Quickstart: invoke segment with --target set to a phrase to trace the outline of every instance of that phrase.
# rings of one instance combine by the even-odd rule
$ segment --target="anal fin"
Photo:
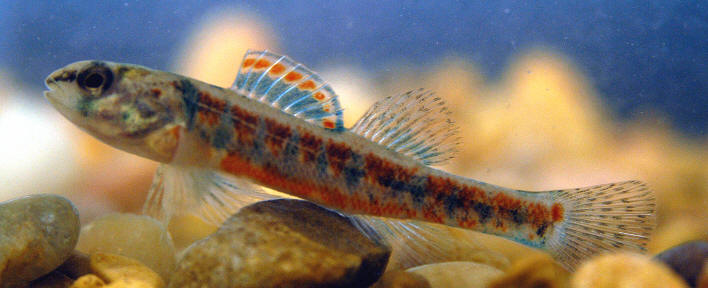
[[[364,234],[373,239],[382,240],[392,247],[393,251],[387,269],[404,269],[427,264],[454,261],[469,261],[482,262],[501,269],[507,268],[509,264],[508,258],[499,253],[487,248],[480,242],[464,233],[454,233],[454,229],[443,225],[409,220],[360,215],[351,216],[354,223]]]
[[[193,213],[209,223],[219,225],[242,207],[257,201],[278,198],[277,196],[271,195],[264,191],[258,186],[245,179],[235,177],[216,171],[203,168],[161,164],[156,171],[148,196],[143,208],[143,213],[153,217],[167,225],[172,217],[184,213]]]

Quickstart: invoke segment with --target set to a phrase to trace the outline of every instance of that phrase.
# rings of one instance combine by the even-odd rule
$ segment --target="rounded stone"
[[[351,287],[367,287],[377,280],[384,271],[390,252],[390,247],[364,236],[351,222],[348,217],[306,201],[287,199],[278,199],[259,202],[244,208],[230,218],[213,234],[189,247],[180,261],[169,283],[169,287]]]
[[[55,195],[32,195],[0,203],[0,287],[16,287],[25,285],[29,282],[52,271],[69,257],[77,242],[80,226],[78,212],[71,202],[63,197]]]
[[[429,283],[431,288],[452,288],[456,287],[481,288],[487,287],[490,282],[504,273],[501,270],[489,265],[472,262],[445,262],[443,263],[430,264],[412,268],[405,271],[418,274],[424,277]]]
[[[495,279],[490,283],[489,288],[504,288],[508,287],[527,288],[541,287],[552,288],[556,288],[569,287],[569,282],[570,276],[568,272],[557,263],[547,254],[541,254],[532,256],[528,258],[522,259],[516,262],[501,276]]]
[[[692,241],[677,246],[662,252],[654,258],[665,263],[677,273],[692,287],[696,287],[701,272],[708,258],[708,241]]]
[[[176,253],[173,243],[165,227],[159,221],[147,216],[131,214],[115,214],[103,215],[82,228],[76,250],[91,255],[99,252],[116,254],[139,260],[151,269],[158,273],[164,279],[168,279],[176,261],[175,257]]]
[[[660,288],[679,288],[688,287],[681,277],[676,274],[669,268],[661,262],[652,260],[647,256],[625,252],[616,254],[606,254],[591,259],[581,265],[578,269],[571,277],[571,281],[572,287],[577,288],[633,287]]]
[[[431,288],[431,287],[427,280],[421,275],[401,270],[395,270],[391,271],[386,271],[380,279],[373,285],[369,288]]]
[[[141,262],[135,259],[115,254],[103,253],[95,253],[90,256],[90,261],[91,271],[103,280],[113,287],[144,287],[161,288],[165,286],[163,279],[155,272],[146,266]],[[134,282],[135,286],[127,285]]]

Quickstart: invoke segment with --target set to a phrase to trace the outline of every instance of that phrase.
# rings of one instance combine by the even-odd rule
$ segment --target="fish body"
[[[46,97],[66,117],[96,137],[120,149],[164,163],[158,172],[145,211],[165,220],[184,209],[198,210],[208,220],[218,223],[239,207],[261,197],[261,193],[247,184],[251,182],[349,214],[422,221],[475,230],[505,237],[530,246],[547,250],[569,268],[596,251],[620,248],[643,249],[653,225],[654,195],[642,182],[632,181],[576,189],[536,192],[514,190],[451,174],[426,165],[447,160],[455,149],[456,131],[441,100],[428,91],[418,90],[387,98],[378,103],[353,127],[346,129],[342,126],[341,110],[334,91],[312,71],[286,57],[268,52],[248,52],[232,88],[222,88],[172,73],[153,70],[139,66],[101,61],[77,62],[54,72],[47,79]]]

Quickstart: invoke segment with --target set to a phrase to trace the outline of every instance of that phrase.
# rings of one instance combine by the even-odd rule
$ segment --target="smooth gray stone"
[[[32,195],[0,203],[0,287],[21,287],[53,270],[61,264],[69,257],[77,242],[80,229],[79,219],[77,210],[70,201],[63,197],[55,195]]]
[[[688,283],[692,287],[697,287],[700,274],[704,269],[703,267],[708,261],[708,241],[698,240],[678,245],[662,252],[654,257],[656,259],[662,261],[670,267]]]
[[[230,218],[212,235],[191,245],[178,263],[168,287],[368,287],[378,279],[384,270],[391,252],[390,248],[378,240],[372,240],[359,231],[351,222],[350,218],[307,201],[288,199],[279,199],[259,202],[244,208]]]

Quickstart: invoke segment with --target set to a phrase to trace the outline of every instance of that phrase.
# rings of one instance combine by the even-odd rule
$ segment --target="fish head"
[[[161,94],[160,86],[163,72],[153,70],[141,66],[103,61],[82,61],[70,64],[51,73],[45,80],[46,85],[49,90],[44,92],[45,97],[65,117],[83,130],[102,141],[114,147],[143,157],[162,162],[168,162],[176,148],[176,139],[165,139],[164,136],[175,135],[177,129],[173,124],[174,112]]]

